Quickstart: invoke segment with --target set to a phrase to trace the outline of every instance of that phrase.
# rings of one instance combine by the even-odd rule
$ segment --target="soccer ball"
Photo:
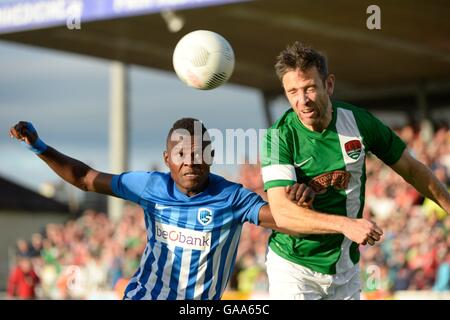
[[[225,38],[215,32],[203,30],[198,30],[189,33],[179,40],[175,48],[173,55],[173,64],[175,72],[180,79],[189,86],[198,89],[206,90],[213,89],[227,82],[233,73],[235,61],[234,53],[232,47]]]

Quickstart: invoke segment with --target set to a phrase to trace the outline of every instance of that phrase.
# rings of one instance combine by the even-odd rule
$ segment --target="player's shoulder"
[[[281,117],[276,120],[276,122],[268,129],[278,129],[282,130],[290,127],[293,126],[294,120],[296,116],[296,115],[293,109],[291,108],[285,112],[284,113]]]
[[[168,187],[172,184],[172,180],[170,172],[149,171],[148,174],[148,179],[149,183],[148,183],[147,187],[155,191],[158,190],[162,190],[165,192],[167,192]]]
[[[220,198],[224,200],[235,194],[242,186],[241,184],[228,180],[225,178],[221,176],[214,174],[211,173],[210,176],[209,193],[214,196]]]
[[[120,175],[127,179],[137,180],[141,180],[143,181],[152,179],[152,180],[156,179],[162,181],[168,181],[170,174],[156,171],[128,171],[123,173]]]
[[[148,172],[147,172],[150,178],[151,177],[153,179],[158,179],[162,181],[169,181],[171,177],[170,174],[170,172],[164,172],[154,171],[150,171]]]
[[[210,173],[210,179],[211,185],[220,190],[221,189],[230,189],[235,188],[239,186],[240,185],[232,181],[228,180],[222,176],[216,174]]]
[[[296,114],[292,108],[288,109],[281,117],[277,119],[275,123],[267,130],[266,135],[268,138],[275,134],[285,138],[286,138],[292,135],[292,133],[298,130],[298,118]]]
[[[382,122],[373,114],[368,110],[351,104],[346,102],[338,101],[333,101],[333,107],[336,109],[346,110],[352,112],[354,118],[360,130],[363,135],[368,135],[373,134],[374,126]]]
[[[171,177],[169,172],[149,171],[132,171],[125,173],[125,174],[122,180],[123,183],[130,184],[140,185],[146,189],[167,189],[167,186],[170,182]]]
[[[332,103],[333,107],[337,109],[347,110],[352,112],[354,114],[355,118],[362,117],[366,117],[371,115],[371,113],[366,109],[359,107],[347,102],[337,100],[333,100]]]

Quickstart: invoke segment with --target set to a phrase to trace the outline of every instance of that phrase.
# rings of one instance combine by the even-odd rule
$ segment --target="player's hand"
[[[48,147],[39,137],[36,130],[30,122],[21,121],[9,130],[10,137],[11,137],[21,141],[23,145],[36,154],[39,155],[46,151]]]
[[[369,220],[365,219],[351,219],[349,224],[345,226],[344,231],[344,235],[351,240],[359,244],[365,245],[368,244],[372,246],[381,239],[383,232],[375,223]]]
[[[33,146],[38,139],[38,135],[37,132],[33,126],[30,122],[21,121],[12,127],[11,126],[9,133],[11,138],[14,138],[18,140],[23,141],[27,144],[31,146]]]
[[[295,183],[294,185],[286,187],[286,191],[287,193],[288,199],[300,206],[311,208],[315,195],[315,193],[311,188],[304,184]]]

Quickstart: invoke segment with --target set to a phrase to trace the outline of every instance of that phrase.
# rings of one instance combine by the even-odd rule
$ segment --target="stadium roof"
[[[4,178],[0,177],[0,210],[12,210],[17,211],[22,210],[30,212],[50,212],[69,213],[70,211],[68,205],[49,198],[44,197],[36,192],[24,187]]]
[[[230,82],[260,89],[270,96],[281,93],[280,84],[273,70],[274,57],[288,44],[297,39],[310,44],[326,53],[330,61],[330,70],[337,75],[336,97],[353,101],[364,101],[378,107],[396,105],[409,108],[416,103],[418,88],[426,93],[431,107],[450,104],[450,4],[446,1],[435,0],[399,1],[381,0],[375,1],[381,11],[381,30],[369,30],[366,25],[368,7],[374,1],[360,0],[313,0],[232,1],[220,0],[24,0],[0,2],[0,39],[83,54],[166,70],[172,72],[172,52],[177,42],[184,34],[197,29],[213,30],[227,38],[235,50],[236,68]],[[69,30],[67,23],[76,12],[81,12],[81,30]],[[171,32],[168,27],[177,27],[178,17],[184,21],[182,29],[177,32]]]

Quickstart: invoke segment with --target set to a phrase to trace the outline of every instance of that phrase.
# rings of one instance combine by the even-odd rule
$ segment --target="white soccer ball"
[[[179,40],[175,48],[173,55],[173,63],[174,69],[178,77],[189,86],[198,89],[206,90],[213,89],[227,82],[233,73],[235,61],[234,53],[232,47],[225,38],[215,32],[203,30],[198,30],[189,33]]]

